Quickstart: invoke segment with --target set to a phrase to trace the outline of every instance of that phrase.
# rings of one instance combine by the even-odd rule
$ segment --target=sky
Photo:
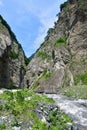
[[[31,56],[39,47],[42,42],[43,42],[49,28],[52,28],[54,26],[54,22],[58,19],[56,15],[57,14],[59,13],[60,9],[60,4],[66,1],[67,0],[0,0],[0,13],[10,26],[12,30],[15,34],[17,38],[17,39],[22,46],[27,57]]]

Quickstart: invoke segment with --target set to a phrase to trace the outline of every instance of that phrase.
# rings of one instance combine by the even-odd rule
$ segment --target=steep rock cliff
[[[0,16],[0,87],[9,88],[19,88],[23,87],[23,80],[25,72],[25,56],[24,52],[21,46],[18,42],[14,34],[11,30],[9,26],[6,21],[1,17],[3,16]]]
[[[49,29],[46,37],[44,42],[37,51],[28,66],[27,69],[26,76],[25,74],[24,81],[25,87],[30,88],[32,87],[36,89],[36,91],[40,92],[53,93],[57,93],[62,87],[71,86],[74,84],[86,84],[87,78],[86,79],[87,71],[87,24],[87,1],[85,0],[68,0],[68,1],[61,5],[60,7],[61,11],[58,15],[58,19],[55,23],[55,24],[54,28]]]

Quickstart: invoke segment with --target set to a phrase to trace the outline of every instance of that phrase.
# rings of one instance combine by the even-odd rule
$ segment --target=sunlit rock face
[[[30,88],[35,88],[37,92],[54,93],[58,93],[59,91],[62,87],[71,86],[74,84],[84,84],[84,81],[78,76],[82,76],[86,75],[87,71],[87,23],[87,2],[86,0],[82,1],[78,0],[72,0],[74,1],[69,0],[69,1],[65,3],[60,6],[61,10],[61,11],[58,15],[58,19],[56,23],[55,24],[54,28],[49,29],[46,37],[44,42],[37,51],[29,64],[27,68],[26,74],[24,78],[24,81],[25,87]]]
[[[23,50],[21,46],[18,42],[14,34],[11,30],[9,26],[6,22],[2,17],[1,15],[0,18],[0,87],[9,88],[19,88],[23,87],[23,80],[25,72],[24,66],[25,68],[24,54]]]

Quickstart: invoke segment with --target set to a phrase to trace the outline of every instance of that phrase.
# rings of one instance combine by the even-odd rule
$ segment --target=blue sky
[[[36,51],[36,50],[44,40],[45,35],[46,37],[47,30],[51,27],[53,27],[54,23],[57,19],[56,15],[60,10],[59,5],[67,0],[0,0],[0,13],[3,17],[8,23],[10,26],[12,30],[15,34],[18,40],[21,44],[25,52],[25,53],[28,57]]]

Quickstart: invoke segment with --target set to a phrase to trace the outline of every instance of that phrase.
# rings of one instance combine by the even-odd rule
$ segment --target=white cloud
[[[3,2],[0,0],[0,6],[3,6]]]
[[[58,6],[58,2],[59,1],[55,0],[55,2],[51,2],[54,4],[47,3],[47,5],[45,6],[41,5],[41,3],[37,0],[32,1],[32,0],[25,2],[22,1],[21,3],[21,0],[17,1],[20,3],[22,8],[23,8],[23,12],[19,12],[21,11],[17,12],[20,14],[24,12],[25,14],[27,11],[27,14],[30,13],[34,16],[38,18],[38,20],[40,23],[37,33],[37,36],[31,46],[29,46],[29,51],[34,50],[36,50],[44,40],[44,39],[49,28],[53,27],[54,23],[54,22],[56,19],[56,15],[58,12],[58,8],[57,4]],[[15,1],[17,0],[13,0]],[[29,21],[29,18],[28,19]]]
[[[39,11],[41,12],[37,15],[40,21],[41,25],[39,28],[38,33],[38,35],[34,42],[33,46],[31,46],[35,49],[37,49],[44,40],[44,39],[49,28],[53,27],[54,23],[54,22],[56,19],[56,14],[54,13],[56,6],[57,3],[53,5],[51,5],[51,7],[44,11],[45,10],[41,11]]]

